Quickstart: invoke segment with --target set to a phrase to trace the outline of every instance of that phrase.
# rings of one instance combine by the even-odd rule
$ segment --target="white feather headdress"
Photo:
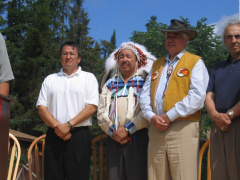
[[[132,51],[136,56],[138,62],[137,65],[136,70],[137,68],[137,74],[139,74],[143,77],[147,75],[150,71],[153,63],[156,59],[144,46],[133,42],[123,42],[119,48],[114,50],[106,60],[105,65],[105,72],[100,87],[102,87],[105,83],[110,74],[112,78],[118,71],[119,73],[119,69],[117,60],[120,53],[123,49],[127,49]],[[127,106],[128,106],[126,116],[126,120],[129,121],[135,116],[135,111],[138,106],[138,91],[137,94],[136,100],[133,94],[133,86],[129,87],[128,97],[128,101]],[[109,116],[109,109],[111,101],[111,94],[112,96],[111,90],[107,92],[106,101],[106,108],[104,114],[104,119],[109,122],[110,121]],[[117,131],[118,128],[120,119],[118,119],[118,108],[115,108],[115,117],[114,123]],[[116,100],[115,105],[118,106],[117,100],[118,92],[116,89],[115,98]],[[118,79],[117,81],[117,90],[118,88]],[[138,85],[138,80],[137,83]]]
[[[108,72],[112,71],[112,75],[114,75],[116,72],[118,67],[117,65],[116,54],[118,51],[118,55],[120,51],[124,49],[128,49],[132,51],[137,57],[138,61],[140,61],[142,57],[138,57],[137,53],[141,53],[139,52],[135,52],[140,50],[137,50],[140,49],[142,52],[146,57],[146,64],[144,65],[140,65],[140,66],[137,71],[140,75],[141,74],[145,71],[147,74],[150,71],[153,63],[156,59],[157,58],[150,53],[152,52],[148,52],[146,48],[142,45],[130,41],[128,42],[123,42],[120,47],[114,50],[106,60],[105,65],[105,70]],[[134,49],[134,46],[137,47],[138,49],[135,48]],[[132,46],[130,45],[134,45]]]

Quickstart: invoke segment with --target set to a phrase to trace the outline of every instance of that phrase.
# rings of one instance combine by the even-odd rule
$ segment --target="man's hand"
[[[129,143],[130,138],[127,136],[126,138],[122,139],[119,143],[122,145],[127,143],[128,141]]]
[[[69,134],[69,132],[71,128],[72,127],[69,127],[67,123],[62,123],[64,124],[60,124],[56,126],[54,126],[55,128],[55,133],[61,138],[63,138],[68,132]]]
[[[231,119],[230,118],[227,114],[228,113],[218,113],[217,111],[215,112],[212,114],[211,113],[211,118],[213,119],[215,123],[221,130],[226,131],[228,130],[231,123]]]
[[[171,122],[171,121],[167,115],[166,113],[160,116],[165,122],[165,123],[170,124]]]
[[[161,131],[163,131],[167,130],[168,126],[169,128],[169,123],[171,122],[167,115],[165,114],[164,114],[160,116],[156,115],[155,115],[151,118],[151,122],[155,128]]]
[[[205,103],[205,105],[206,109],[209,114],[211,118],[219,128],[223,131],[227,131],[231,123],[231,119],[230,118],[227,114],[228,113],[220,113],[216,110],[215,103],[215,93],[211,92],[207,92]]]
[[[72,135],[69,131],[65,136],[62,137],[63,140],[66,141],[70,139],[71,139]]]
[[[115,141],[119,143],[128,136],[128,132],[126,131],[124,127],[120,127],[116,130],[114,130],[113,135],[114,136],[112,136]],[[127,140],[122,141],[124,142]]]

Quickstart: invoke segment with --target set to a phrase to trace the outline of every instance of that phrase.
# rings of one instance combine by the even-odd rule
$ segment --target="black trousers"
[[[89,172],[91,152],[91,139],[90,132],[88,127],[79,127],[71,129],[72,136],[70,140],[64,141],[57,136],[52,128],[48,128],[46,139],[44,163],[44,176],[45,180],[89,180]]]
[[[147,129],[143,129],[138,131],[131,136],[131,141],[123,145],[120,144],[113,140],[114,139],[109,138],[107,145],[107,163],[109,175],[109,180],[147,180],[147,159],[148,137],[148,131]]]

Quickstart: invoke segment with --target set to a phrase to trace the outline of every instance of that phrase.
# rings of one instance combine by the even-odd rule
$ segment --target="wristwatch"
[[[227,112],[228,116],[229,116],[233,119],[234,118],[234,114],[233,110],[229,109]]]
[[[124,127],[128,134],[129,136],[130,134],[129,129],[126,127]]]
[[[68,121],[67,123],[70,128],[72,129],[73,127],[72,123]]]

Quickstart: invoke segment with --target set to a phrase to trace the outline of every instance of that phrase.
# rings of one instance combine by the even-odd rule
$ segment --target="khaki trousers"
[[[199,138],[199,122],[194,122],[182,120],[177,120],[170,124],[169,128],[165,131],[160,131],[155,129],[151,124],[149,130],[149,136],[148,159],[148,180],[197,180],[198,174]]]

